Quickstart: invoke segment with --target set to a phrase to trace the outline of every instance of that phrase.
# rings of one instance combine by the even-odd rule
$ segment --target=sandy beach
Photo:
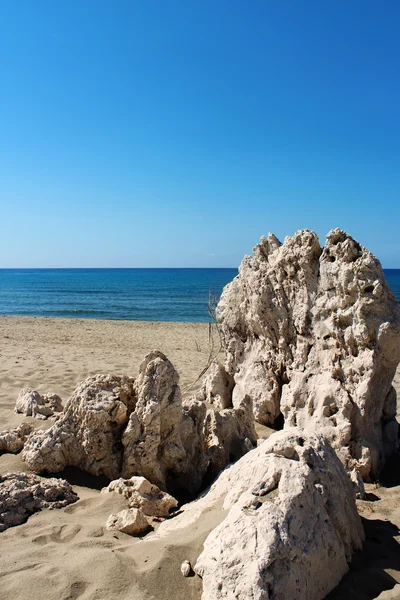
[[[117,497],[100,495],[97,489],[75,485],[80,500],[66,509],[40,512],[34,515],[23,525],[11,528],[1,534],[0,591],[1,600],[76,600],[94,600],[199,599],[201,594],[201,580],[197,577],[183,578],[178,567],[185,558],[195,563],[211,523],[216,524],[225,516],[218,510],[197,527],[181,531],[172,544],[162,539],[143,542],[124,534],[107,531],[104,526],[109,514],[121,509],[121,500]],[[14,414],[15,399],[22,387],[30,386],[44,393],[51,391],[67,400],[79,381],[94,373],[114,373],[135,376],[141,361],[147,352],[153,349],[160,349],[172,360],[181,376],[181,385],[186,389],[193,383],[206,364],[209,355],[208,324],[85,320],[24,317],[0,317],[0,429],[16,426],[23,421],[31,422],[37,428],[50,427],[51,421],[39,421]],[[329,595],[330,599],[373,599],[400,580],[400,485],[399,472],[392,472],[391,482],[383,476],[380,484],[368,486],[368,501],[358,501],[359,512],[363,518],[367,537],[363,552],[355,555],[350,572],[337,589]],[[0,473],[26,469],[19,455],[4,454],[0,458]],[[398,369],[395,380],[396,390],[400,393],[400,373]]]
[[[169,598],[164,589],[174,590],[173,598],[200,598],[202,582],[197,578],[184,579],[178,570],[183,559],[196,560],[207,532],[185,532],[172,549],[163,542],[153,542],[144,554],[137,539],[107,531],[104,526],[109,514],[125,508],[119,499],[101,496],[98,490],[75,486],[80,500],[67,509],[37,513],[22,526],[9,529],[1,535],[0,586],[2,600],[39,600],[108,599],[115,598],[122,599]],[[37,429],[51,426],[51,421],[40,421],[14,414],[15,399],[22,387],[31,386],[40,391],[53,391],[66,400],[79,382],[94,373],[109,373],[136,375],[140,363],[146,353],[156,348],[164,352],[175,364],[180,374],[182,389],[189,388],[206,364],[209,355],[208,324],[57,319],[29,317],[0,317],[1,360],[0,395],[0,430],[18,425],[23,421],[29,422]],[[0,458],[0,473],[27,469],[19,455],[4,454]]]

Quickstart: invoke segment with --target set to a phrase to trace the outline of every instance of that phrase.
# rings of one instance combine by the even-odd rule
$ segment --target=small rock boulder
[[[125,479],[121,478],[113,481],[106,487],[101,490],[101,493],[117,493],[122,495],[127,499],[129,508],[140,508],[143,513],[149,516],[166,517],[170,517],[170,511],[174,509],[178,506],[177,500],[167,493],[160,490],[156,485],[152,484],[146,479],[140,476],[134,476],[129,479]]]
[[[91,376],[80,384],[68,402],[62,415],[54,425],[46,431],[32,434],[26,443],[23,452],[23,459],[32,471],[53,473],[61,471],[68,466],[75,466],[94,475],[104,475],[110,479],[115,479],[121,474],[122,454],[121,435],[128,422],[130,411],[135,407],[136,399],[133,379],[123,376],[108,374]]]
[[[5,430],[0,433],[0,453],[11,453],[16,454],[20,452],[24,446],[27,438],[29,436],[33,429],[31,425],[27,423],[23,423],[16,428],[12,429]]]
[[[60,412],[62,409],[62,405],[61,398],[55,394],[51,394],[43,396],[37,391],[31,388],[23,388],[20,392],[17,399],[15,407],[15,412],[43,420],[53,416],[54,412]]]
[[[189,577],[193,572],[190,561],[188,560],[184,560],[181,565],[180,569],[183,576],[185,577]]]
[[[57,394],[53,393],[48,393],[43,396],[43,397],[45,401],[46,405],[48,405],[54,413],[58,413],[62,412],[64,408],[62,403],[62,399]]]
[[[19,472],[5,474],[0,476],[0,533],[10,527],[19,525],[26,521],[30,515],[45,508],[62,508],[77,501],[78,497],[72,489],[69,483],[64,480],[53,478],[47,479],[31,474]]]
[[[142,511],[137,508],[128,508],[110,516],[107,521],[106,525],[106,529],[114,531],[119,531],[134,536],[141,536],[148,532],[149,528],[150,528],[149,523]]]

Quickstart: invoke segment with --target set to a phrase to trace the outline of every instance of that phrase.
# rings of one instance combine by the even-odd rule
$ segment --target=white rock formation
[[[25,443],[28,436],[33,430],[32,426],[27,423],[23,423],[16,428],[12,429],[5,430],[0,433],[0,453],[11,453],[15,454],[21,451]]]
[[[199,399],[214,405],[218,409],[232,408],[232,393],[235,383],[233,377],[227,373],[224,367],[218,360],[214,360],[202,381],[202,386],[198,394]]]
[[[78,386],[57,421],[49,430],[33,433],[26,442],[21,457],[34,472],[59,472],[70,465],[95,475],[104,475],[110,479],[116,479],[122,475],[126,479],[140,475],[163,490],[184,500],[195,495],[204,484],[209,484],[228,463],[237,459],[254,446],[256,439],[251,401],[245,397],[238,407],[216,411],[206,408],[205,403],[195,399],[183,401],[178,383],[179,376],[170,361],[160,352],[154,351],[147,355],[140,367],[137,381],[124,376],[100,375],[90,377]]]
[[[43,395],[43,396],[37,391],[32,388],[23,388],[20,392],[17,399],[15,407],[15,412],[25,414],[25,415],[44,420],[63,410],[62,402],[60,397],[54,393]]]
[[[328,234],[325,247],[321,248],[315,233],[304,230],[286,239],[283,245],[271,234],[254,248],[254,257],[245,257],[239,269],[239,274],[224,290],[217,308],[217,315],[226,351],[225,370],[234,381],[232,396],[233,407],[239,407],[248,396],[253,402],[255,419],[264,424],[274,426],[284,417],[285,425],[316,429],[324,433],[336,449],[347,470],[357,468],[365,480],[378,473],[386,457],[398,446],[395,393],[391,385],[400,356],[400,314],[399,307],[385,280],[379,261],[369,252],[343,231],[336,229]],[[210,387],[219,389],[215,380]],[[221,375],[221,387],[227,376]]]
[[[146,479],[140,476],[134,476],[129,479],[125,479],[121,478],[113,481],[106,487],[101,490],[101,493],[115,493],[123,495],[127,500],[128,508],[140,508],[143,513],[149,516],[166,517],[170,517],[170,512],[178,506],[177,500],[167,493],[160,490],[156,485],[152,484]]]
[[[303,432],[297,428],[277,433],[223,472],[203,499],[183,508],[183,514],[172,521],[161,525],[158,534],[163,534],[199,518],[199,514],[221,505],[227,516],[208,536],[194,569],[203,579],[203,600],[215,600],[225,598],[240,598],[244,600],[288,600],[320,600],[336,586],[347,570],[353,551],[361,547],[364,536],[360,518],[357,513],[354,495],[350,481],[341,463],[324,437],[314,433]]]
[[[350,480],[352,483],[354,492],[357,499],[366,500],[366,495],[365,486],[362,478],[360,473],[357,469],[353,469],[349,474]]]
[[[162,489],[171,491],[172,495],[186,493],[193,496],[199,489],[208,464],[203,449],[203,436],[202,432],[206,409],[203,403],[194,401],[183,404],[178,384],[179,376],[172,364],[161,352],[154,351],[147,355],[141,365],[136,383],[137,399],[135,410],[131,413],[128,425],[122,436],[122,443],[124,447],[123,476],[127,478],[133,475],[142,475]]]
[[[257,437],[254,426],[254,420],[251,401],[244,399],[240,408],[232,409],[215,410],[211,409],[207,410],[206,417],[204,423],[204,446],[209,463],[207,473],[210,483],[214,480],[217,475],[222,471],[225,466],[239,459],[256,445]]]
[[[18,525],[26,521],[30,515],[45,508],[62,508],[78,500],[78,496],[73,491],[69,483],[61,479],[52,478],[46,479],[30,474],[19,472],[0,475],[0,533],[10,527]]]
[[[64,408],[62,403],[62,399],[57,394],[53,393],[48,393],[43,395],[46,405],[50,405],[49,406],[53,412],[54,413],[58,413],[62,412]]]
[[[128,422],[129,414],[135,405],[136,399],[133,379],[124,376],[110,375],[95,375],[82,382],[69,400],[61,417],[49,430],[32,434],[27,440],[22,455],[29,468],[36,472],[48,472],[52,473],[61,471],[67,466],[75,466],[94,475],[104,475],[111,479],[116,479],[121,474],[122,456],[121,435]]]
[[[108,530],[120,531],[129,535],[136,536],[141,536],[148,532],[149,528],[149,523],[142,511],[137,508],[128,508],[110,516],[107,521],[106,526]]]

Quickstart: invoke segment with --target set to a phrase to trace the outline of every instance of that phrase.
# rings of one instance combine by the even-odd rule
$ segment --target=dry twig
[[[218,302],[215,296],[209,290],[208,311],[210,319],[208,326],[208,337],[209,353],[206,364],[195,380],[190,384],[182,388],[182,391],[186,393],[192,389],[195,385],[204,375],[208,370],[223,348],[222,336],[216,316],[216,309]],[[216,332],[219,343],[216,351],[215,338],[215,334]],[[196,347],[199,345],[196,341]]]

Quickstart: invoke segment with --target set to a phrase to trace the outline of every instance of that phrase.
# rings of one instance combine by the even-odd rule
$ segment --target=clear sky
[[[346,230],[378,256],[385,267],[400,267],[400,1],[340,0],[331,1],[243,0],[0,0],[0,267],[69,267],[236,266],[262,235],[272,231],[281,239],[301,228],[314,229],[322,238],[335,226]]]

